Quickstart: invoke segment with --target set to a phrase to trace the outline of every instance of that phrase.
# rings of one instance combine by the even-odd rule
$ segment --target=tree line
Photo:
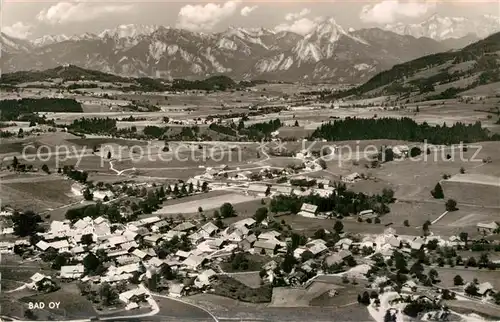
[[[83,112],[82,105],[73,99],[40,98],[36,99],[30,98],[24,98],[19,100],[4,100],[0,101],[0,121],[7,121],[16,120],[21,116],[27,114],[31,114],[39,112]]]
[[[500,135],[496,134],[491,135],[489,131],[481,127],[481,123],[477,122],[473,124],[456,123],[450,127],[445,124],[441,125],[432,126],[426,123],[419,124],[410,118],[405,117],[400,119],[392,118],[363,119],[348,117],[342,120],[337,120],[322,125],[314,131],[310,138],[315,139],[325,139],[330,141],[343,140],[391,139],[407,141],[420,142],[426,140],[430,143],[435,144],[457,144],[461,142],[468,143],[481,141],[500,140]]]

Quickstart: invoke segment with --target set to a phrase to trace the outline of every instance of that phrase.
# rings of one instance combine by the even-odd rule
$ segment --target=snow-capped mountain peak
[[[89,40],[93,40],[98,38],[98,36],[97,35],[92,33],[87,32],[79,35],[75,35],[70,37],[69,40],[76,41]]]
[[[63,34],[59,34],[61,35],[46,35],[36,39],[32,41],[32,45],[39,47],[48,45],[59,42],[65,41],[71,38]]]
[[[438,14],[434,14],[424,21],[420,23],[412,24],[407,24],[399,23],[386,25],[384,29],[404,35],[410,35],[418,38],[421,37],[428,37],[440,41],[452,38],[463,38],[472,33],[481,38],[483,38],[491,34],[500,30],[500,17],[490,15],[486,15],[476,19],[461,17],[446,17]]]
[[[153,33],[158,30],[159,26],[155,25],[128,24],[126,25],[120,25],[115,28],[111,29],[107,29],[98,34],[102,38],[109,37],[124,38],[137,37],[141,35],[149,35]]]

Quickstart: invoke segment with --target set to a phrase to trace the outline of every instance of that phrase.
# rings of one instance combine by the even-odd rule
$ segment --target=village
[[[443,321],[472,321],[497,320],[500,316],[500,249],[498,144],[476,119],[484,121],[488,129],[495,129],[494,120],[485,116],[483,102],[496,99],[463,97],[450,103],[411,103],[322,101],[322,86],[268,82],[246,87],[238,83],[232,90],[204,89],[154,90],[134,80],[129,83],[79,80],[52,79],[48,82],[28,82],[6,92],[3,111],[13,114],[2,123],[0,150],[1,208],[0,217],[1,319],[17,321],[83,320],[196,321],[331,321],[403,322],[410,320]],[[81,73],[68,65],[55,71]],[[12,106],[26,109],[12,113]],[[61,308],[47,307],[58,301]]]
[[[298,169],[264,167],[256,171],[231,171],[227,165],[206,169],[204,173],[184,182],[166,185],[160,183],[88,184],[74,184],[72,188],[81,191],[86,200],[96,199],[98,203],[67,211],[65,221],[53,220],[45,225],[45,232],[37,232],[42,224],[35,214],[23,213],[24,218],[3,229],[3,234],[30,235],[29,239],[4,242],[0,245],[2,253],[20,255],[24,262],[41,261],[48,263],[55,272],[50,274],[35,273],[25,284],[9,292],[31,289],[37,292],[52,292],[69,283],[76,283],[82,294],[95,304],[98,312],[109,314],[115,311],[141,310],[141,314],[157,314],[156,295],[177,298],[203,293],[211,293],[249,302],[267,302],[271,300],[273,289],[287,287],[308,287],[316,281],[326,278],[338,278],[342,284],[366,284],[358,295],[358,302],[369,306],[368,311],[375,318],[382,313],[384,322],[403,314],[415,317],[428,314],[430,320],[445,321],[450,314],[460,314],[440,304],[442,300],[459,299],[495,306],[500,302],[500,295],[489,281],[464,280],[458,270],[452,285],[440,286],[438,268],[462,267],[472,272],[476,270],[495,270],[500,264],[500,260],[490,260],[486,251],[500,250],[497,237],[500,227],[496,222],[477,224],[477,240],[465,232],[445,238],[432,234],[432,222],[425,222],[418,235],[397,234],[396,228],[387,227],[382,234],[351,232],[343,226],[342,216],[334,211],[318,211],[318,205],[300,201],[314,194],[319,201],[342,196],[346,184],[364,180],[357,172],[347,175],[338,182],[306,176],[322,169],[320,163],[309,151],[300,151],[294,156],[304,163]],[[160,205],[165,200],[227,189],[262,201],[260,206],[252,216],[240,220],[229,198],[209,215],[199,205],[198,216],[188,219],[166,215]],[[321,228],[307,236],[286,223],[287,213],[281,210],[289,202],[296,203],[295,216],[323,221],[330,227]],[[254,289],[243,286],[231,277],[239,272],[258,272],[260,286]],[[379,213],[371,209],[358,211],[356,218],[357,223],[380,223]],[[61,173],[75,179],[81,171],[66,167]],[[462,257],[457,253],[465,250],[477,251],[476,256]],[[5,208],[1,218],[9,218],[13,214]],[[390,309],[400,302],[405,304],[400,311]],[[394,202],[391,192],[385,191],[389,203]],[[337,296],[335,289],[330,289],[330,296]],[[290,180],[278,180],[291,175]],[[398,147],[396,151],[409,149]]]

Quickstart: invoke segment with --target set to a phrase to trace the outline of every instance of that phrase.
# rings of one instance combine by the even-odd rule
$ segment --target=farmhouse
[[[14,244],[13,243],[5,242],[0,242],[0,254],[3,254],[12,253],[14,248]]]
[[[261,197],[265,197],[268,189],[268,187],[267,185],[259,184],[250,184],[248,188],[247,189],[247,193],[251,193]]]
[[[194,282],[195,286],[199,288],[201,288],[205,286],[210,285],[210,283],[215,276],[216,274],[215,270],[209,269],[204,271],[199,275],[198,275]]]
[[[369,209],[370,210],[364,210],[359,213],[358,217],[364,220],[371,218],[370,219],[377,217],[377,215],[373,210]]]
[[[346,183],[353,183],[360,179],[362,177],[358,174],[360,173],[354,172],[356,173],[352,173],[346,176],[342,176],[342,181]]]
[[[202,236],[207,237],[211,237],[216,233],[220,230],[219,229],[216,225],[211,222],[209,222],[204,225],[201,228],[199,232]]]
[[[164,221],[157,222],[151,226],[152,231],[155,232],[159,232],[161,229],[169,226],[168,222],[163,220]]]
[[[119,294],[119,298],[122,302],[127,303],[139,301],[140,299],[144,299],[149,296],[148,295],[147,293],[144,289],[140,288],[136,288]]]
[[[272,240],[280,236],[281,234],[282,233],[273,230],[272,231],[268,231],[260,234],[258,236],[258,240]]]
[[[485,235],[488,234],[493,234],[500,226],[494,221],[490,223],[479,223],[477,224],[477,228],[478,232]]]
[[[477,286],[477,291],[481,296],[485,296],[488,294],[493,292],[494,290],[494,289],[491,283],[487,282],[485,282],[478,285]]]
[[[293,192],[293,188],[290,186],[285,186],[279,185],[281,186],[273,186],[273,190],[274,190],[276,194],[285,195],[291,195]]]

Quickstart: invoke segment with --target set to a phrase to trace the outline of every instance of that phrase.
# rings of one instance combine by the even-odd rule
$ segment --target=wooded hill
[[[362,85],[333,95],[328,97],[328,99],[342,98],[354,95],[360,97],[387,95],[397,95],[424,94],[428,93],[427,98],[432,99],[449,98],[453,97],[458,93],[482,85],[500,81],[500,33],[496,33],[484,39],[457,51],[452,51],[429,55],[398,65],[386,71],[381,72]],[[436,87],[445,84],[451,85],[442,90]]]
[[[39,82],[50,82],[55,79],[61,79],[64,81],[79,81],[113,83],[122,83],[123,85],[121,89],[125,91],[131,90],[138,91],[166,91],[189,90],[201,90],[212,91],[250,87],[264,82],[262,81],[246,81],[236,82],[232,79],[226,76],[217,75],[201,80],[195,80],[175,79],[170,83],[163,79],[145,77],[133,78],[125,77],[93,70],[86,69],[72,65],[67,66],[60,66],[56,68],[39,71],[33,70],[2,74],[0,78],[0,83],[4,86],[12,86],[24,83]],[[59,86],[56,82],[53,87]],[[82,87],[90,87],[87,85],[82,85]]]

